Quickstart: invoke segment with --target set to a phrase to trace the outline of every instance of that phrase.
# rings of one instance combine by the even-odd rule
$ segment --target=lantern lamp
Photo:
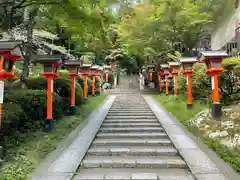
[[[159,88],[160,93],[162,93],[162,79],[163,73],[161,69],[159,69],[158,74]]]
[[[21,58],[22,56],[20,46],[22,43],[22,41],[0,41],[0,127],[1,129],[2,115],[2,107],[4,96],[4,79],[7,78],[13,78],[14,76],[13,69],[15,62]]]
[[[222,64],[223,58],[227,57],[229,55],[224,51],[201,51],[199,56],[198,59],[200,62],[204,62],[206,65],[206,74],[208,74],[211,76],[212,88],[212,98],[213,102],[212,107],[212,117],[217,119],[221,117],[222,116],[222,112],[221,105],[219,101],[220,99],[219,95],[218,74],[224,71]]]
[[[177,96],[178,92],[177,91],[177,77],[180,70],[181,64],[178,62],[168,62],[170,71],[173,76],[174,90],[174,96]]]
[[[68,73],[77,74],[78,74],[80,69],[81,63],[81,61],[79,60],[69,60],[71,61],[67,61],[64,63],[64,67],[70,72]]]
[[[81,73],[84,78],[84,88],[83,89],[84,99],[87,100],[88,91],[87,86],[87,78],[88,78],[91,65],[92,64],[82,64],[80,68],[80,71]]]
[[[53,127],[52,107],[53,103],[52,99],[53,87],[53,79],[59,77],[58,73],[57,75],[56,73],[59,68],[60,68],[62,61],[62,60],[61,56],[51,55],[44,55],[42,56],[34,56],[32,62],[34,63],[38,63],[42,64],[42,68],[43,72],[42,76],[45,76],[47,79],[47,83],[48,87],[47,92],[47,117],[44,122],[44,130],[47,132],[51,131]]]
[[[184,71],[183,74],[189,73],[193,73],[194,69],[194,64],[197,62],[196,57],[184,57],[179,59],[182,65]]]
[[[186,75],[187,88],[188,100],[187,107],[188,109],[192,109],[193,108],[192,99],[192,95],[191,78],[192,74],[194,70],[194,64],[197,62],[196,57],[183,57],[178,60],[181,62],[184,72],[182,73]]]
[[[108,82],[109,74],[109,73],[111,70],[111,66],[104,65],[106,66],[104,66],[105,78],[106,82]]]
[[[147,68],[149,75],[149,81],[152,82],[153,78],[152,78],[155,67],[155,65],[153,64],[149,64],[148,66],[147,64]]]
[[[169,70],[169,65],[167,64],[160,64],[161,69],[163,73],[162,73],[165,77],[165,95],[168,95],[169,93],[168,87],[169,83],[168,85],[170,71]]]
[[[58,77],[57,73],[56,75],[58,69],[60,68],[62,61],[62,60],[61,56],[53,55],[43,55],[39,56],[34,56],[32,61],[33,63],[37,63],[42,64],[42,69],[43,73],[42,76],[46,76],[46,77],[50,76],[54,77]]]
[[[95,96],[95,78],[98,72],[98,70],[99,66],[97,65],[92,65],[90,69],[92,78],[92,96]]]
[[[222,66],[222,62],[223,58],[228,56],[228,54],[224,51],[204,51],[200,52],[200,57],[199,55],[198,59],[200,62],[204,62],[206,66],[206,74],[211,74],[215,72],[219,73],[224,71],[223,67]]]
[[[71,102],[70,106],[69,111],[70,109],[70,114],[75,115],[73,114],[77,114],[81,113],[79,111],[75,105],[75,94],[76,78],[80,77],[79,76],[78,74],[80,66],[81,66],[81,61],[79,60],[70,60],[72,61],[67,61],[64,63],[64,67],[70,72],[68,74],[71,78],[71,95],[70,104]]]
[[[21,58],[22,56],[22,54],[20,46],[22,45],[22,41],[0,41],[0,57],[1,55],[0,62],[0,69],[1,73],[0,74],[0,80],[4,80],[6,78],[13,78],[14,76],[13,72],[12,72],[14,64],[15,64],[16,60]]]

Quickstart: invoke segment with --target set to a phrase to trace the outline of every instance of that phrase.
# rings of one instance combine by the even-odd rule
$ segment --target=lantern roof
[[[173,62],[168,62],[169,66],[179,66],[182,65],[178,62],[171,61]]]
[[[109,69],[110,71],[111,67],[112,66],[105,65],[102,67],[105,69]]]
[[[38,56],[33,56],[32,59],[33,62],[36,63],[43,63],[41,64],[52,62],[52,63],[61,61],[62,59],[61,55],[36,55]]]
[[[22,41],[0,41],[0,51],[5,50],[14,50],[14,49],[19,47],[22,43]]]
[[[69,60],[71,61],[67,61],[63,64],[66,66],[80,66],[81,65],[81,61],[79,60]]]
[[[85,68],[90,68],[91,66],[91,64],[83,64],[82,67]]]
[[[98,69],[100,71],[102,71],[104,69],[103,66],[99,66]]]
[[[91,68],[93,70],[98,70],[99,66],[100,65],[92,65]]]
[[[147,67],[150,68],[154,68],[156,66],[153,64],[148,64]]]
[[[20,57],[22,56],[22,52],[21,51],[20,46],[22,43],[22,41],[0,41],[0,52],[8,51],[12,52],[10,53],[17,56],[21,56]]]
[[[197,62],[197,58],[195,57],[183,57],[179,59],[181,63],[193,63]]]
[[[160,64],[160,67],[163,69],[169,68],[169,65],[167,64]]]
[[[223,57],[227,57],[228,55],[226,51],[222,51],[214,50],[212,51],[202,51],[201,50],[200,55],[197,59],[200,61],[204,61],[207,59],[205,58],[210,58]]]

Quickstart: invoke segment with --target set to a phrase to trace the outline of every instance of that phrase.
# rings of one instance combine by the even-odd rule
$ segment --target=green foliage
[[[54,79],[54,92],[55,92],[60,96],[65,98],[69,101],[71,94],[71,80],[66,76],[67,77],[63,77]],[[48,89],[47,88],[47,81],[45,77],[37,76],[34,76],[26,78],[25,83],[28,89],[39,90],[39,89],[44,90]],[[76,83],[75,91],[76,101],[76,105],[78,105],[82,102],[83,98],[83,92],[81,87],[80,84]],[[11,87],[13,89],[20,89],[21,85],[20,80],[18,80],[14,82]]]
[[[224,69],[228,71],[231,70],[232,70],[240,64],[240,57],[229,57],[231,58],[226,58],[223,60],[223,64],[222,64]]]
[[[188,49],[192,49],[199,41],[202,37],[202,27],[209,22],[209,14],[202,10],[200,5],[192,2],[188,0],[168,0],[164,1],[160,0],[155,0],[148,3],[144,4],[138,6],[133,9],[132,13],[126,14],[122,19],[119,25],[119,28],[121,36],[121,41],[126,53],[131,54],[135,54],[143,56],[153,56],[154,60],[159,59],[159,57],[166,57],[168,53],[174,52],[176,50],[180,50],[180,46],[185,48],[186,52],[184,52],[185,55],[189,54]]]
[[[6,102],[5,104],[4,102],[2,113],[2,119],[3,125],[2,130],[4,133],[8,133],[8,131],[17,129],[22,123],[28,119],[26,114],[22,108],[21,105],[11,102]]]
[[[61,118],[54,122],[54,130],[50,133],[46,133],[41,130],[37,131],[31,131],[27,133],[23,133],[18,131],[14,131],[11,135],[6,136],[0,140],[1,144],[3,144],[6,150],[6,154],[5,159],[9,162],[3,165],[1,176],[0,180],[14,180],[12,179],[20,180],[25,180],[29,179],[31,174],[39,165],[46,156],[58,147],[60,141],[66,138],[69,134],[74,129],[78,126],[83,127],[85,123],[84,122],[85,117],[89,115],[94,109],[98,107],[100,103],[104,100],[105,96],[97,96],[99,97],[89,98],[87,103],[83,104],[81,108],[81,115],[69,116]],[[32,123],[35,121],[31,121]]]
[[[233,57],[231,58],[227,58],[223,60],[223,67],[225,71],[223,71],[225,72],[220,74],[220,88],[222,96],[223,102],[226,104],[235,103],[240,102],[240,68],[237,67],[240,65],[240,58],[238,57]]]
[[[6,126],[5,131],[8,131],[13,128],[19,130],[23,131],[28,130],[32,128],[34,129],[39,127],[39,123],[46,117],[46,98],[47,94],[45,90],[12,90],[7,93],[5,97],[6,107],[4,102],[3,122]],[[54,92],[53,97],[53,117],[57,119],[58,118],[63,116],[66,112],[69,106],[69,102],[64,98],[62,98]]]

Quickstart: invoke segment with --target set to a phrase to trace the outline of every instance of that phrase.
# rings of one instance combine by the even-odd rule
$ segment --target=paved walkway
[[[210,157],[196,144],[182,128],[177,121],[173,118],[154,100],[149,96],[135,93],[133,94],[120,94],[109,96],[100,108],[92,113],[86,125],[81,131],[76,133],[75,138],[53,158],[46,163],[39,169],[31,180],[240,180],[228,177],[218,165],[212,161]]]

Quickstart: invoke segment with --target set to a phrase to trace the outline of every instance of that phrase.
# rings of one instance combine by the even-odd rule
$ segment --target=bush
[[[222,97],[224,103],[227,104],[236,103],[240,102],[240,62],[240,58],[238,57],[230,57],[232,58],[228,58],[224,59],[223,64],[223,68],[225,69],[224,73],[221,73],[220,76],[220,90]]]
[[[240,73],[239,75],[240,67],[240,58],[234,57],[230,58],[228,58],[224,59],[223,63],[223,67],[225,71],[222,73],[220,73],[219,82],[219,87],[220,91],[221,99],[224,103],[225,104],[229,104],[233,103],[238,102],[240,101]],[[206,68],[204,63],[197,63],[196,65],[195,63],[195,68],[192,77],[192,88],[193,98],[198,99],[207,100],[211,99],[211,76],[205,74]],[[180,92],[186,94],[187,92],[186,77],[185,75],[182,75],[178,76],[178,85]]]
[[[27,120],[28,118],[25,113],[21,106],[15,103],[10,103],[8,102],[3,104],[2,115],[2,127],[1,131],[5,134],[9,133],[11,130],[16,129],[21,126],[23,122]]]
[[[18,123],[17,118],[12,116],[10,118],[8,117],[4,117],[9,119],[7,120],[16,124],[15,127],[24,127],[25,124],[31,124],[32,120],[37,121],[38,121],[42,120],[46,118],[46,98],[47,94],[45,90],[22,90],[20,91],[9,91],[5,98],[6,103],[4,103],[3,107],[6,104],[9,104],[8,108],[9,112],[13,113],[17,110],[16,109],[15,103],[16,104],[26,113],[24,114],[19,115],[19,114],[15,115],[21,120],[21,123]],[[64,98],[62,98],[54,92],[53,97],[53,118],[57,119],[58,118],[64,115],[69,106],[69,102]],[[26,127],[24,128],[28,129],[31,127]],[[16,112],[20,112],[22,112],[20,110]],[[12,107],[12,104],[15,106]],[[5,116],[5,114],[2,115]]]
[[[65,98],[69,100],[67,101],[70,102],[71,90],[71,80],[66,77],[68,76],[54,79],[54,92],[55,92],[60,96]],[[28,89],[37,90],[46,90],[47,88],[47,81],[45,77],[39,76],[34,76],[32,77],[28,77],[25,82]],[[75,91],[76,105],[78,105],[82,103],[83,99],[83,92],[81,87],[79,83],[76,83]],[[11,86],[11,89],[20,89],[21,85],[20,80],[16,80]]]

